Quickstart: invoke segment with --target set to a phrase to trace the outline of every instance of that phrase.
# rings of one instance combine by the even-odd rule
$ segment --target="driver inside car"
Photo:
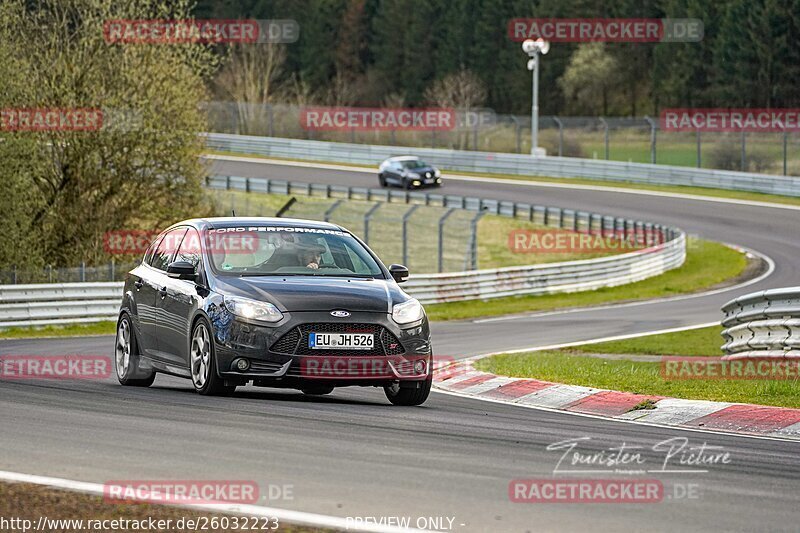
[[[321,245],[314,243],[307,243],[301,242],[296,245],[298,262],[300,266],[304,266],[311,269],[319,269],[321,261],[321,257],[325,250]]]

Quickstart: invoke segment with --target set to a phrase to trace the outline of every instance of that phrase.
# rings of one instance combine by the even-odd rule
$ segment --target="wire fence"
[[[635,118],[540,116],[539,121],[539,144],[549,155],[656,164],[789,175],[800,175],[800,136],[797,132],[775,133],[743,133],[677,132],[660,130],[658,118],[643,117]],[[303,127],[301,106],[281,104],[253,104],[226,102],[212,102],[207,104],[210,132],[406,147],[418,147],[528,154],[531,149],[531,117],[527,116],[494,114],[491,110],[479,109],[457,113],[456,127],[450,130],[407,131],[378,129],[366,131],[354,128],[337,131],[313,131]]]
[[[544,227],[557,228],[603,236],[641,236],[642,240],[656,236],[655,244],[662,244],[673,240],[681,233],[675,228],[629,219],[570,209],[423,191],[413,191],[288,182],[281,180],[228,176],[207,177],[206,185],[220,215],[234,213],[238,216],[274,216],[281,210],[285,216],[334,222],[347,227],[362,237],[386,263],[400,262],[416,273],[460,272],[480,269],[478,223],[485,214],[491,214]],[[133,259],[123,262],[112,261],[104,265],[88,266],[84,263],[76,267],[64,268],[18,269],[14,267],[0,270],[0,285],[82,282],[121,281],[141,260]],[[288,205],[290,197],[305,197],[304,201],[295,201]]]
[[[328,197],[328,190],[292,190],[288,185],[282,190],[280,181],[272,189],[272,195],[248,194],[235,178],[213,177],[207,182],[218,213],[224,215],[234,212],[238,216],[274,216],[293,197],[295,201],[282,213],[283,217],[331,222],[347,228],[361,237],[386,264],[397,263],[406,265],[412,272],[423,273],[470,270],[478,268],[477,241],[477,225],[471,223],[477,214],[460,208],[425,205],[424,192],[417,201],[409,204],[387,201],[386,194],[382,197],[363,189],[353,189],[348,200],[346,191],[334,188]]]

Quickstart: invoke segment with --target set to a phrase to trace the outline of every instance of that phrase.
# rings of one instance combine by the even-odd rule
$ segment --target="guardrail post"
[[[563,124],[561,120],[556,116],[551,117],[557,125],[559,130],[558,156],[561,157],[563,156]]]
[[[245,191],[246,193],[250,193],[251,191],[251,182],[249,177],[246,177],[245,180]]]
[[[543,219],[543,225],[548,226],[549,224],[549,207],[545,206],[544,208]]]
[[[80,267],[80,280],[81,282],[85,282],[86,275],[85,262],[82,261]]]
[[[52,280],[52,265],[48,265],[47,269],[48,271],[48,282],[50,283],[54,282]]]
[[[408,221],[413,213],[420,207],[419,204],[414,204],[411,208],[404,213],[402,217],[402,255],[403,265],[408,266],[408,236],[407,227]]]
[[[12,274],[13,284],[17,284],[17,266],[15,265],[13,265],[12,270]]]
[[[438,272],[443,272],[444,234],[443,236],[444,229],[444,225],[447,218],[454,212],[456,208],[449,208],[445,214],[439,219],[438,224]]]
[[[376,202],[376,204],[369,209],[366,213],[364,217],[364,242],[369,245],[369,223],[373,215],[383,204],[382,202]]]
[[[226,184],[226,190],[230,190],[231,186],[231,176],[225,176]]]

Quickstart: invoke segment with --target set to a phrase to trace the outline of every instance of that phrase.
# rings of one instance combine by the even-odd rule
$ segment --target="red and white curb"
[[[697,400],[669,398],[555,383],[531,379],[504,377],[476,370],[469,359],[451,365],[436,372],[434,378],[434,386],[440,390],[492,401],[540,408],[560,410],[573,413],[657,425],[793,439],[800,439],[800,409]],[[646,408],[635,408],[648,400],[652,403]]]

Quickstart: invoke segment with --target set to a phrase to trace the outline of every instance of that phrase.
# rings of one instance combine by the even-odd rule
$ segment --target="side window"
[[[149,265],[159,270],[165,271],[175,253],[178,246],[187,230],[187,227],[180,227],[167,232],[158,244],[154,252]]]
[[[345,245],[348,255],[353,266],[353,271],[358,274],[369,274],[371,273],[370,269],[354,250],[349,245]]]
[[[198,270],[201,260],[200,233],[195,229],[191,227],[187,232],[182,241],[175,257],[175,261],[185,261],[191,263]]]
[[[153,255],[155,250],[161,239],[162,235],[158,235],[150,245],[147,250],[145,254],[143,262],[149,265],[151,264]]]

